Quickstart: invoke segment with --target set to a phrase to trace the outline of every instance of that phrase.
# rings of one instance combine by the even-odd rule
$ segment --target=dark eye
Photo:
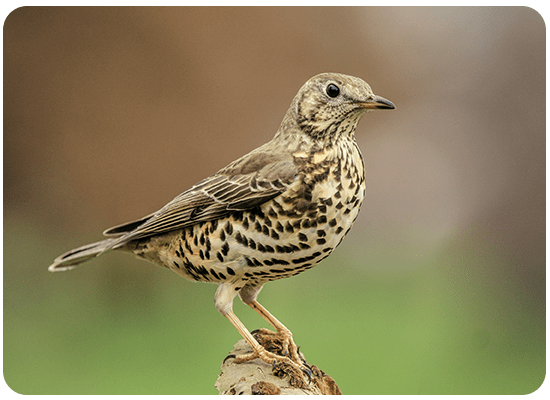
[[[340,93],[340,91],[339,87],[334,84],[329,84],[326,89],[326,92],[329,97],[333,98],[337,97]]]

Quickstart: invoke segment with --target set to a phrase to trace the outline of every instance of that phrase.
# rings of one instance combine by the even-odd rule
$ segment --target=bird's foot
[[[293,340],[292,333],[286,329],[278,332],[274,332],[264,328],[262,328],[251,332],[260,345],[262,345],[267,351],[285,357],[287,357],[294,362],[298,364],[304,364],[305,360],[299,352],[298,347]]]
[[[290,336],[265,329],[257,329],[251,333],[261,346],[259,349],[255,350],[251,354],[234,356],[234,363],[243,363],[258,358],[272,366],[274,375],[280,377],[289,376],[291,386],[305,388],[311,380],[312,370],[298,351],[297,347]]]
[[[273,367],[272,371],[274,375],[281,378],[287,376],[289,377],[289,382],[291,386],[299,388],[307,388],[309,382],[311,382],[311,370],[307,364],[298,364],[287,357],[272,353],[262,348],[258,352],[254,351],[253,353],[246,355],[239,355],[232,357],[235,363],[243,363],[258,358],[265,362]]]

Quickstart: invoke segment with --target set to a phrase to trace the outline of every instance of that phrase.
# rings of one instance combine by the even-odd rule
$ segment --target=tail
[[[117,237],[108,239],[82,246],[67,252],[56,258],[53,264],[49,266],[48,270],[52,272],[60,271],[64,271],[72,269],[77,265],[97,256],[103,252],[111,249],[112,243],[116,241]]]

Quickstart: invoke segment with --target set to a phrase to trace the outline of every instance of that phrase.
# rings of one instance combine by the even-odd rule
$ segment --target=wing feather
[[[224,217],[235,211],[241,211],[255,207],[280,195],[297,178],[298,170],[291,157],[274,157],[272,153],[261,152],[261,147],[200,182],[181,194],[155,213],[135,221],[116,226],[105,231],[105,236],[119,236],[108,248],[116,248],[130,241],[164,233],[183,228],[202,222]]]

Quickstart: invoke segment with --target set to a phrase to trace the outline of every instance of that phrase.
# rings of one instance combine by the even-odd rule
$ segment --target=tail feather
[[[110,249],[111,244],[117,239],[111,238],[79,247],[69,251],[56,258],[53,264],[49,266],[48,270],[52,272],[60,271],[64,271],[72,269],[77,265],[97,256],[103,252]]]

